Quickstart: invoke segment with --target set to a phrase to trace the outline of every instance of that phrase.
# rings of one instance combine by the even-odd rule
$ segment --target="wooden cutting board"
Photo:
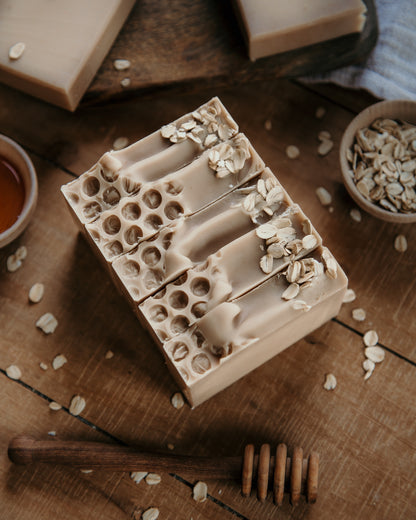
[[[103,63],[83,100],[85,104],[124,98],[150,93],[160,89],[174,89],[178,91],[187,91],[216,86],[231,86],[249,81],[264,80],[274,77],[294,77],[314,73],[319,73],[360,61],[366,58],[377,41],[378,29],[374,0],[365,0],[367,7],[367,19],[363,32],[359,35],[351,35],[270,57],[260,59],[253,63],[249,59],[233,8],[230,1],[200,0],[140,0],[136,4],[113,47]],[[114,59],[123,58],[131,61],[130,70],[116,71],[113,65]],[[131,82],[128,87],[122,87],[120,81],[124,78],[130,78]]]

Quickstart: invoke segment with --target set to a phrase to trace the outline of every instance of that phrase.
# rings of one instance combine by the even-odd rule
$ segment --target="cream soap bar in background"
[[[237,15],[241,24],[249,52],[250,59],[255,60],[259,58],[288,51],[353,33],[361,32],[365,22],[366,7],[361,0],[234,0]]]
[[[0,82],[67,109],[73,111],[76,107],[114,41],[134,4],[134,0],[5,0],[0,3]],[[10,49],[18,43],[24,44],[23,52],[16,60]]]
[[[61,189],[77,224],[140,321],[149,331],[164,356],[173,376],[192,406],[196,406],[234,382],[338,313],[348,280],[307,217],[264,163],[218,99],[214,99],[123,150],[107,152],[90,170]]]

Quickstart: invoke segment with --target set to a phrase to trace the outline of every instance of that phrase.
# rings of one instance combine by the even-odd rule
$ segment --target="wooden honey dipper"
[[[98,468],[119,471],[136,471],[150,468],[154,471],[161,471],[178,474],[216,479],[225,479],[242,480],[242,496],[250,496],[253,481],[257,482],[257,496],[260,501],[265,501],[271,480],[275,505],[282,505],[284,492],[289,492],[291,504],[296,505],[303,493],[309,503],[315,503],[317,496],[319,461],[319,455],[313,451],[307,459],[303,459],[303,449],[296,446],[291,459],[287,457],[287,448],[285,444],[278,444],[275,456],[271,456],[270,445],[262,444],[259,455],[255,455],[253,444],[246,445],[243,457],[200,457],[142,452],[130,447],[91,442],[60,441],[56,440],[39,441],[29,436],[21,435],[11,440],[8,449],[8,455],[11,461],[17,464],[28,464],[35,462],[51,463],[91,469]]]

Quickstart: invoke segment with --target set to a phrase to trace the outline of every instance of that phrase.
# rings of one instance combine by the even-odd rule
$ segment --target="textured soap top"
[[[267,167],[218,99],[214,98],[203,106],[123,150],[104,154],[90,170],[62,188],[67,203],[86,238],[141,322],[149,329],[175,377],[191,404],[198,404],[333,316],[340,304],[346,287],[346,277],[308,218]]]

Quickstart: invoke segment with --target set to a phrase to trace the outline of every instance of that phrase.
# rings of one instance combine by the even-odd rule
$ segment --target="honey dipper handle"
[[[29,464],[33,462],[51,463],[87,469],[101,468],[117,471],[153,471],[170,472],[201,477],[220,479],[239,479],[241,475],[241,457],[226,457],[218,458],[194,457],[171,454],[146,453],[130,447],[91,442],[79,442],[54,440],[40,441],[28,436],[18,436],[11,440],[8,450],[8,455],[11,461],[17,464]]]

